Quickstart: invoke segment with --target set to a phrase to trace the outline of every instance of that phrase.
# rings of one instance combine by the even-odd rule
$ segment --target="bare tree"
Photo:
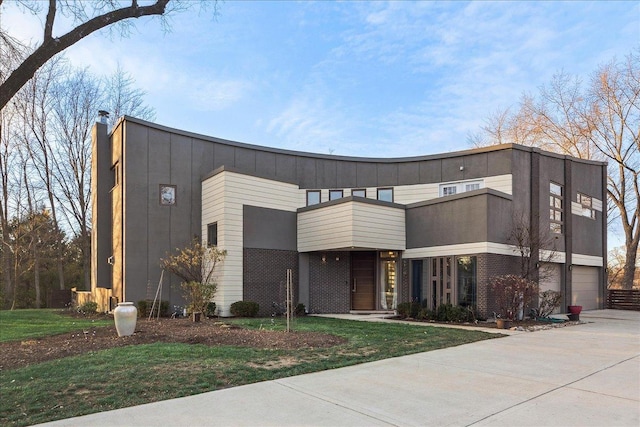
[[[507,241],[514,246],[519,257],[520,276],[525,279],[531,280],[537,283],[546,280],[552,276],[553,270],[549,265],[557,260],[557,251],[555,238],[548,232],[545,232],[536,227],[539,222],[537,215],[533,215],[533,219],[528,213],[520,212],[514,212],[513,217],[513,225],[509,232]]]
[[[151,121],[155,119],[155,110],[144,103],[145,91],[136,87],[134,78],[128,73],[123,70],[118,63],[117,70],[110,76],[106,79],[104,95],[103,108],[110,113],[109,126],[111,129],[122,115],[130,115],[142,119]]]
[[[110,0],[93,2],[49,0],[43,26],[42,41],[28,57],[18,65],[0,86],[0,108],[4,107],[9,101],[33,76],[37,70],[56,55],[91,34],[101,29],[119,24],[124,35],[128,34],[131,19],[139,18],[145,16],[159,16],[163,17],[171,10],[167,7],[170,0],[157,0],[150,5],[140,6],[137,0],[132,0],[128,6],[118,8],[119,2]],[[76,26],[65,34],[58,36],[54,35],[54,24],[59,13],[67,17],[71,17]],[[42,2],[24,0],[20,2],[26,10],[35,15],[41,12]],[[188,2],[176,2],[174,9],[179,8],[185,8]],[[0,30],[0,36],[5,37],[5,32]]]
[[[590,129],[587,134],[589,141],[609,161],[608,186],[608,194],[618,213],[625,238],[626,255],[623,270],[622,284],[625,289],[631,289],[633,285],[640,240],[640,110],[640,50],[631,54],[622,62],[613,61],[602,66],[593,76],[588,96],[589,108],[585,113],[583,119]]]
[[[624,288],[630,289],[633,285],[640,237],[640,142],[638,133],[640,128],[640,51],[636,50],[628,55],[624,61],[613,60],[599,68],[593,75],[589,84],[586,88],[580,79],[563,73],[555,74],[550,85],[541,87],[537,97],[523,95],[516,111],[507,110],[495,114],[486,121],[479,134],[469,137],[474,145],[487,145],[509,142],[538,147],[580,158],[609,161],[607,190],[610,226],[615,221],[621,226],[625,237],[625,258],[623,280]]]
[[[90,288],[90,203],[91,129],[95,121],[95,114],[99,107],[103,94],[103,90],[98,79],[86,70],[68,70],[64,79],[59,79],[54,89],[53,114],[53,134],[56,141],[53,156],[53,173],[57,186],[56,200],[60,205],[70,227],[77,234],[82,256],[84,283],[85,290]]]
[[[30,159],[33,165],[29,178],[37,177],[41,184],[40,188],[45,191],[52,220],[56,231],[56,235],[60,236],[60,223],[56,200],[56,189],[54,173],[54,160],[55,142],[52,137],[51,118],[53,114],[52,103],[54,97],[52,92],[55,82],[64,71],[60,58],[56,58],[45,65],[36,74],[23,88],[14,99],[14,104],[22,120],[21,142],[28,151]],[[63,262],[63,254],[59,254],[57,261],[57,269],[59,289],[65,289]]]

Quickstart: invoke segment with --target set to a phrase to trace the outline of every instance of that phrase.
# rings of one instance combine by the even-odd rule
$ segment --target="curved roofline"
[[[510,143],[443,153],[406,157],[387,158],[371,157],[361,157],[337,155],[314,153],[269,147],[229,140],[210,136],[174,128],[126,115],[119,118],[113,127],[112,132],[125,121],[134,123],[171,133],[213,142],[230,146],[280,154],[284,154],[326,160],[333,160],[382,163],[413,162],[432,160],[464,156],[486,152],[492,152],[513,149],[528,152],[541,153],[552,157],[568,159],[589,164],[605,165],[605,162],[583,159],[547,151],[535,147],[531,147]]]

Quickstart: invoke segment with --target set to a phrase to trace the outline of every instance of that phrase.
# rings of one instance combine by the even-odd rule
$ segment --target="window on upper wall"
[[[120,177],[120,171],[119,162],[116,162],[111,168],[111,179],[112,177],[111,187],[112,189],[118,186],[119,185]]]
[[[343,190],[329,190],[329,200],[335,200],[339,199],[343,197]]]
[[[557,183],[551,182],[550,185],[550,230],[554,233],[563,233],[563,186]]]
[[[446,196],[457,194],[465,192],[477,190],[483,188],[484,184],[483,180],[475,180],[471,181],[466,181],[441,184],[439,191],[441,197]]]
[[[306,199],[307,197],[307,206],[316,205],[314,204],[319,204],[321,200],[321,194],[320,190],[309,190],[308,189]]]
[[[351,195],[357,197],[361,197],[366,198],[366,189],[354,189],[351,191]]]
[[[393,202],[393,189],[391,188],[378,188],[377,191],[377,199],[381,201],[392,202]]]
[[[581,213],[582,216],[594,219],[596,218],[595,209],[593,209],[593,197],[589,196],[579,193],[577,193],[577,203],[581,205],[582,208]]]
[[[217,221],[216,223],[212,223],[207,225],[207,243],[208,247],[217,246],[218,242],[218,240]]]

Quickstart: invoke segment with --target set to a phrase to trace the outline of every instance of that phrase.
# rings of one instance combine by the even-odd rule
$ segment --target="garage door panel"
[[[600,297],[598,276],[598,268],[594,267],[574,266],[572,272],[572,294],[571,301],[572,305],[581,305],[584,310],[597,309],[600,305]]]

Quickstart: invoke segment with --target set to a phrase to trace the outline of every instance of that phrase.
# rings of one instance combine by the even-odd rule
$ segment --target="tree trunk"
[[[635,266],[638,254],[638,240],[636,240],[635,243],[627,246],[626,257],[623,269],[622,285],[623,289],[633,289],[636,268]]]
[[[37,250],[34,250],[34,274],[35,296],[35,308],[40,309],[42,304],[40,288],[40,281],[39,260]]]

